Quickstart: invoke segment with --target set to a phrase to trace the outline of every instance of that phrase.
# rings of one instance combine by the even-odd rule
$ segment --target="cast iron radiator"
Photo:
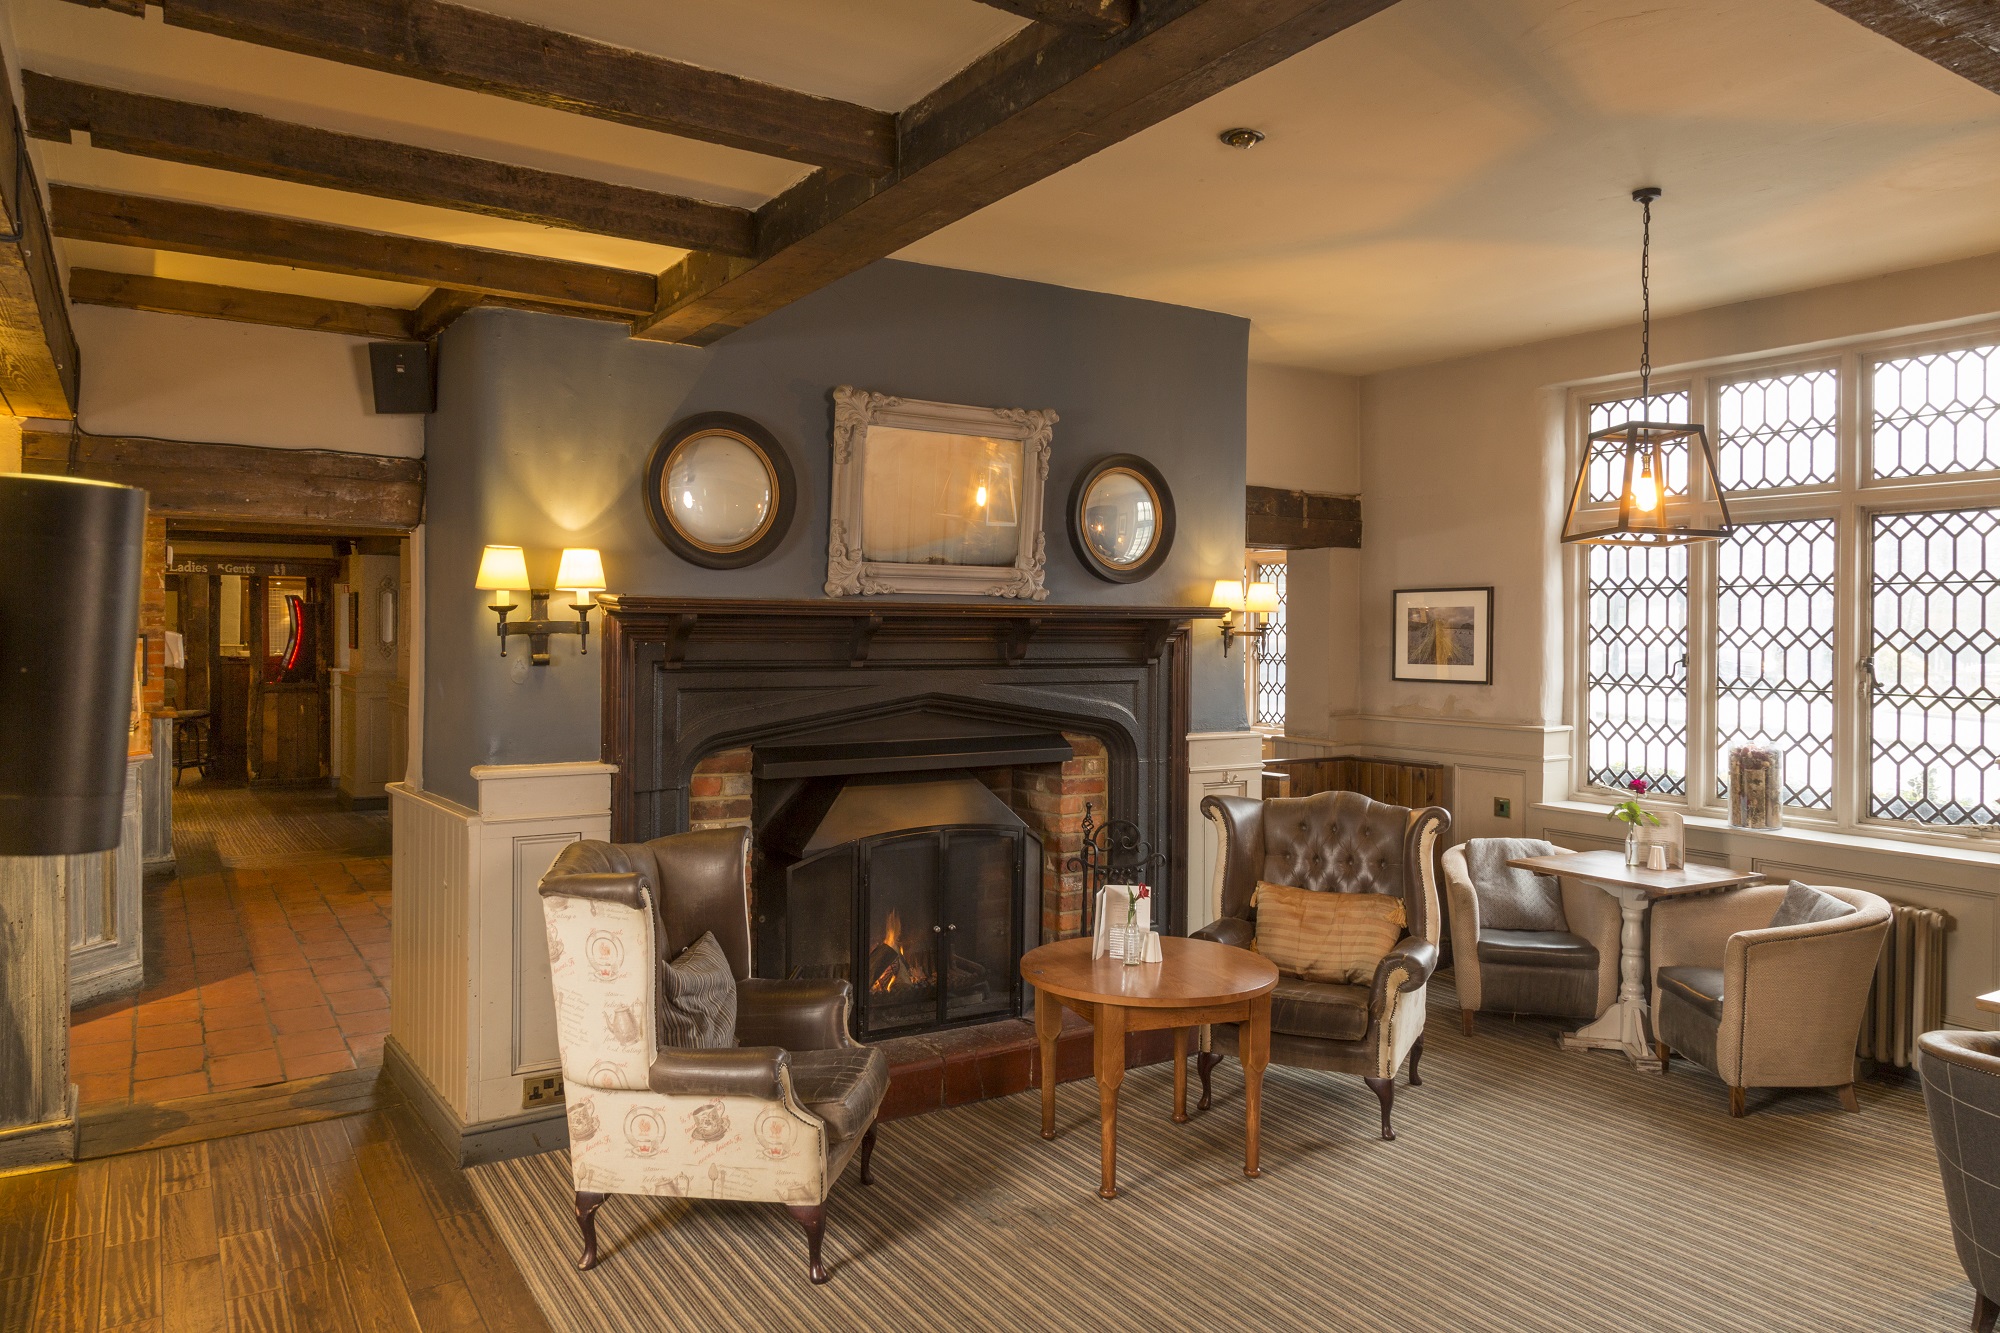
[[[1952,924],[1949,917],[1938,911],[1891,903],[1893,915],[1862,1026],[1857,1053],[1882,1065],[1906,1067],[1912,1066],[1919,1034],[1943,1026],[1945,937]]]

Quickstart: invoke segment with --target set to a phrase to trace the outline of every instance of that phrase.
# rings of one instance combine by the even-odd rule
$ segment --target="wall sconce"
[[[572,592],[578,622],[571,624],[547,619],[551,590],[532,588],[527,575],[524,552],[519,546],[489,545],[484,549],[475,587],[496,594],[489,607],[498,617],[497,632],[501,640],[501,655],[504,659],[509,635],[528,635],[533,665],[542,666],[550,664],[549,637],[558,634],[577,634],[582,641],[580,651],[587,656],[590,612],[596,607],[591,594],[605,589],[600,552],[590,548],[569,548],[562,551],[557,576],[558,590]],[[530,618],[522,622],[509,622],[508,617],[515,608],[511,594],[520,590],[530,593]]]
[[[1215,583],[1210,605],[1226,610],[1221,626],[1223,652],[1228,657],[1231,640],[1238,637],[1253,637],[1261,652],[1269,626],[1268,617],[1280,610],[1275,582],[1252,582],[1247,585],[1241,580],[1223,579]],[[1238,628],[1235,623],[1236,613],[1244,613],[1247,618],[1244,628]]]

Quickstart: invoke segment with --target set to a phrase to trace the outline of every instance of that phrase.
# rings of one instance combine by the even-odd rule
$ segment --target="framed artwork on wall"
[[[767,430],[747,417],[719,412],[695,415],[673,424],[653,448],[645,475],[645,496],[649,518],[658,538],[685,561],[708,568],[740,568],[769,556],[786,534],[797,502],[794,475],[787,452]]]
[[[835,389],[827,594],[832,597],[923,592],[1046,600],[1043,501],[1055,411],[980,407],[906,399],[843,385]]]
[[[1392,631],[1392,678],[1396,680],[1480,684],[1492,684],[1493,588],[1489,587],[1396,590],[1393,594]]]

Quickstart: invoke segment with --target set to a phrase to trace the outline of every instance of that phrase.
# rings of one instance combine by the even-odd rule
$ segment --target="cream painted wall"
[[[365,339],[307,331],[89,306],[74,306],[71,311],[83,365],[81,415],[85,429],[93,434],[143,436],[184,441],[334,450],[405,457],[423,456],[424,416],[374,414]]]
[[[1345,495],[1358,494],[1361,480],[1360,381],[1351,375],[1253,363],[1249,369],[1247,403],[1247,479],[1250,484]],[[1355,709],[1357,616],[1361,553],[1353,549],[1292,552],[1288,562],[1287,735],[1330,738],[1335,717]]]
[[[1564,723],[1561,553],[1555,534],[1565,496],[1563,414],[1568,385],[1635,373],[1638,337],[1633,325],[1366,377],[1362,385],[1362,476],[1368,534],[1362,555],[1358,711],[1364,715],[1456,719],[1544,726]],[[1707,310],[1655,322],[1655,360],[1668,375],[1676,365],[1757,356],[1868,335],[1949,325],[2000,313],[2000,254]],[[1495,585],[1495,684],[1485,687],[1391,682],[1389,676],[1390,597],[1394,588],[1462,585]]]

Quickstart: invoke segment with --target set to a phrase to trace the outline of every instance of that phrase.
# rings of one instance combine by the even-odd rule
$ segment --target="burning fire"
[[[898,910],[891,909],[886,916],[883,938],[870,952],[870,993],[885,995],[930,986],[933,980],[932,962],[920,954],[914,955],[906,950],[903,923]]]

